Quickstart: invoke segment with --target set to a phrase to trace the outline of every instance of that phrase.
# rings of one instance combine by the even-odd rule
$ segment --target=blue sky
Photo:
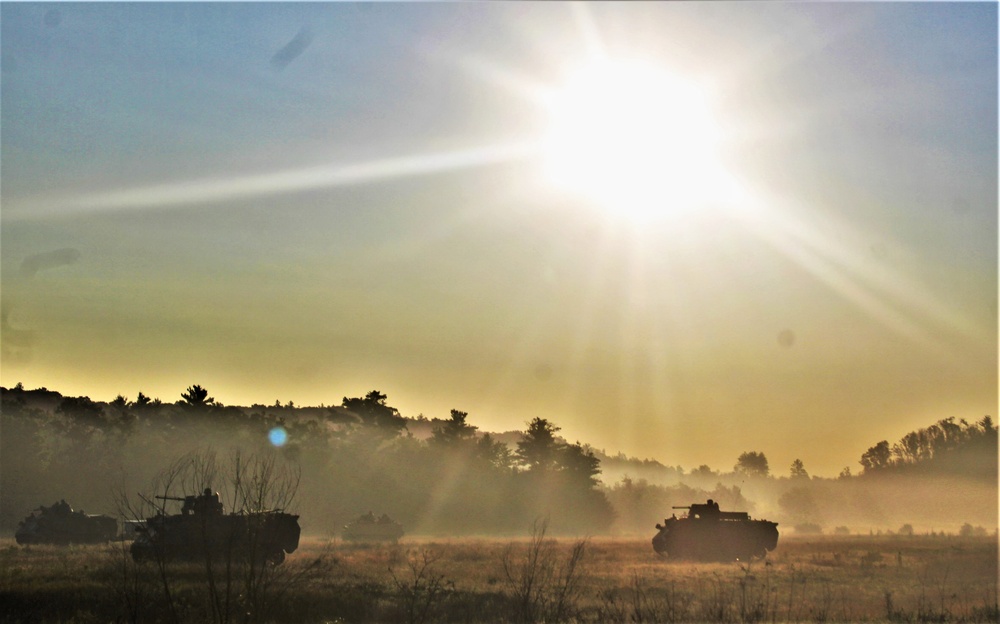
[[[485,430],[519,429],[534,416],[550,417],[570,438],[674,464],[728,468],[742,450],[763,450],[779,468],[800,455],[810,472],[835,474],[873,443],[950,416],[972,419],[997,412],[997,8],[992,3],[594,3],[512,3],[2,4],[2,209],[3,381],[106,399],[142,392],[172,401],[191,383],[201,383],[224,403],[334,404],[377,387],[407,415],[445,416],[454,406]],[[726,164],[754,198],[748,209],[721,206],[635,228],[581,200],[553,194],[539,179],[537,162],[524,152],[544,130],[546,118],[536,96],[597,51],[637,57],[706,84],[723,125]],[[271,60],[296,38],[308,44],[284,66]],[[22,267],[30,257],[46,267],[32,274]],[[733,434],[719,445],[719,426]]]

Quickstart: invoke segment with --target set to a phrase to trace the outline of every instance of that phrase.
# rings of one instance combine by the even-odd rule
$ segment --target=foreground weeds
[[[724,563],[699,563],[659,559],[645,539],[556,540],[546,535],[546,527],[540,522],[529,537],[516,540],[406,540],[398,545],[359,546],[308,538],[276,571],[266,622],[481,622],[485,623],[570,622],[650,623],[655,622],[998,622],[996,538],[901,538],[855,537],[784,540],[766,560]],[[213,602],[200,570],[178,564],[171,572],[175,581],[171,602],[165,599],[156,565],[131,565],[120,545],[59,548],[48,546],[20,547],[11,540],[0,540],[0,622],[203,622],[213,620]],[[260,619],[252,613],[233,613],[234,623]]]
[[[501,560],[506,587],[512,599],[512,619],[517,622],[558,622],[576,618],[583,574],[583,566],[587,540],[575,541],[563,558],[556,541],[546,538],[547,521],[535,521],[530,539],[526,545],[509,544],[504,551]]]

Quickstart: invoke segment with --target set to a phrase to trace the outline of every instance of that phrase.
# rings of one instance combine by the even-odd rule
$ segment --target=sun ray
[[[434,526],[440,513],[450,502],[459,484],[466,475],[470,458],[466,456],[453,456],[447,459],[436,485],[431,491],[423,512],[417,517],[413,531],[418,534]]]
[[[595,22],[591,8],[584,2],[570,2],[568,5],[587,54],[592,58],[606,58],[607,52],[600,32]]]
[[[824,222],[810,225],[800,216],[802,209],[782,208],[778,200],[767,201],[753,200],[741,206],[734,205],[732,212],[751,233],[778,251],[890,331],[926,347],[937,349],[942,355],[959,356],[953,349],[947,349],[934,338],[935,328],[943,329],[973,341],[982,338],[972,329],[974,325],[958,311],[935,299],[902,273],[864,260],[857,254],[849,251],[851,247],[834,241],[859,241],[857,234],[828,219]],[[859,242],[852,248],[863,248]]]
[[[82,196],[46,198],[18,202],[19,208],[8,212],[6,218],[35,218],[48,216],[115,211],[143,210],[185,206],[299,192],[308,190],[366,184],[408,177],[444,173],[506,163],[521,159],[532,153],[533,145],[528,142],[510,142],[451,151],[394,157],[353,163],[338,162],[289,170],[197,179],[94,193]]]

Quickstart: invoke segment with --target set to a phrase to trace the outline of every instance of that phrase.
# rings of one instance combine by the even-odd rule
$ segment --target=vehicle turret
[[[222,504],[218,493],[213,493],[211,488],[206,488],[201,495],[189,495],[181,497],[176,496],[160,495],[155,496],[156,499],[183,502],[181,511],[182,515],[192,514],[198,514],[219,515],[224,512],[224,508]]]

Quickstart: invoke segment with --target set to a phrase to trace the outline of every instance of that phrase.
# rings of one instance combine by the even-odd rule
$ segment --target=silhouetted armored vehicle
[[[658,532],[652,540],[653,549],[662,556],[683,559],[719,560],[747,559],[751,557],[763,557],[776,547],[778,539],[777,523],[764,520],[752,520],[746,512],[725,512],[719,510],[719,505],[710,499],[707,503],[673,508],[689,510],[687,515],[680,518],[674,517],[664,520],[664,525],[656,524]]]
[[[221,563],[241,559],[279,564],[284,560],[285,554],[293,552],[297,549],[301,532],[297,516],[278,510],[256,511],[243,511],[226,514],[218,495],[207,489],[202,495],[181,497],[157,496],[161,500],[182,501],[181,514],[167,515],[162,511],[135,528],[136,537],[129,549],[134,561],[153,560],[213,560]]]
[[[376,519],[372,512],[368,512],[343,527],[343,540],[357,542],[375,542],[390,541],[395,543],[404,533],[402,525],[394,521],[385,514]]]
[[[18,524],[14,535],[18,544],[47,544],[98,543],[107,542],[115,538],[117,533],[117,522],[115,518],[103,515],[89,515],[81,511],[74,511],[64,499],[48,507],[41,506]]]

